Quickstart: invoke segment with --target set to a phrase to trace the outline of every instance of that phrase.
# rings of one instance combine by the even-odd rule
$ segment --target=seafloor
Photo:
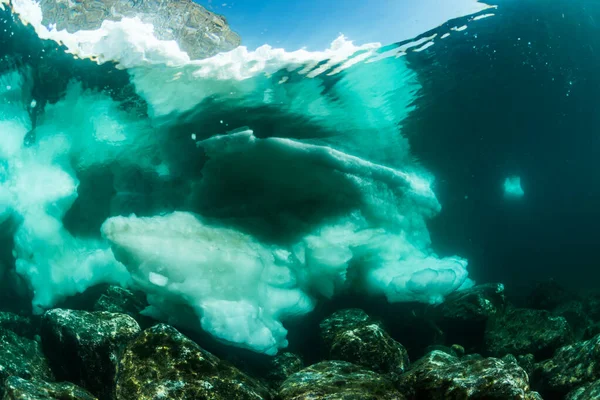
[[[450,296],[444,304],[436,307],[415,303],[388,305],[383,301],[364,304],[366,311],[331,304],[299,322],[302,326],[291,339],[290,348],[274,357],[262,356],[225,346],[190,332],[184,332],[139,314],[147,306],[144,295],[114,286],[95,287],[38,317],[17,309],[0,311],[0,393],[3,399],[258,399],[557,399],[598,399],[600,393],[600,292],[579,296],[564,289],[556,281],[546,281],[537,285],[528,295],[511,301],[501,284],[480,285]],[[3,299],[2,304],[17,304],[17,299]]]

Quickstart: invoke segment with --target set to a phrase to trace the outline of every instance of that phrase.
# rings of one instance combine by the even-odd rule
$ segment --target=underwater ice
[[[510,198],[520,198],[524,196],[524,191],[521,185],[521,180],[519,176],[512,176],[506,178],[504,182],[504,191],[505,197]]]
[[[136,287],[146,292],[151,306],[146,313],[178,325],[203,329],[222,341],[271,355],[287,345],[284,321],[311,311],[317,302],[347,291],[386,296],[389,301],[441,302],[448,294],[472,284],[467,275],[467,261],[459,257],[438,257],[432,250],[426,220],[436,215],[441,208],[432,189],[433,177],[413,162],[407,142],[399,135],[398,122],[408,114],[418,84],[403,60],[380,60],[371,65],[353,64],[352,57],[358,50],[368,53],[378,45],[356,47],[341,38],[326,53],[288,52],[267,47],[252,52],[242,49],[204,61],[190,61],[172,44],[151,38],[151,28],[133,20],[106,24],[99,30],[71,35],[42,28],[35,6],[26,0],[17,0],[23,18],[34,24],[39,36],[63,41],[74,54],[102,53],[127,68],[139,95],[148,102],[150,118],[143,118],[123,109],[107,95],[71,83],[63,100],[47,106],[42,120],[38,121],[35,145],[26,148],[22,141],[32,125],[23,105],[32,101],[28,70],[4,74],[0,80],[0,223],[12,220],[16,271],[33,292],[33,309],[40,313],[66,297],[102,282]],[[308,120],[313,131],[300,131],[284,121],[278,131],[267,134],[260,122],[247,117],[251,127],[221,125],[220,130],[205,130],[201,119],[194,121],[195,132],[185,131],[185,142],[170,136],[185,121],[179,117],[192,109],[200,116],[207,97],[220,98],[240,115],[231,116],[243,120],[240,110],[274,106],[282,121]],[[342,79],[325,97],[320,77],[331,73],[334,65]],[[76,216],[80,226],[74,228],[66,223],[68,213],[77,213],[76,202],[92,198]],[[85,220],[88,216],[104,215],[99,226]],[[150,183],[143,187],[140,176]]]

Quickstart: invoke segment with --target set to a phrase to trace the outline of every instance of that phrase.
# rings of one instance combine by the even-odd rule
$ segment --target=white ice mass
[[[148,118],[142,118],[123,108],[109,96],[72,81],[61,101],[47,105],[36,129],[36,144],[27,148],[23,141],[32,124],[23,104],[31,103],[30,70],[6,73],[0,77],[0,224],[12,218],[16,271],[34,293],[33,306],[39,312],[98,283],[112,283],[144,290],[152,307],[146,312],[175,324],[200,327],[222,341],[271,355],[287,345],[285,320],[310,312],[318,301],[358,288],[365,294],[383,294],[391,301],[441,302],[447,294],[472,284],[467,275],[467,261],[459,257],[438,257],[432,249],[426,222],[441,210],[432,188],[433,177],[413,161],[407,141],[401,136],[397,123],[410,112],[412,99],[419,86],[412,72],[401,59],[378,57],[376,63],[365,64],[380,45],[355,46],[341,37],[325,52],[289,51],[263,46],[252,53],[243,47],[203,61],[193,61],[172,42],[158,41],[152,34],[152,26],[133,19],[106,23],[97,31],[61,32],[43,27],[40,8],[29,0],[13,0],[14,9],[25,22],[31,23],[40,37],[63,43],[73,55],[115,62],[129,74],[138,95],[148,103]],[[82,181],[92,172],[109,178],[106,218],[93,235],[78,234],[66,226],[65,218],[79,198],[92,189],[97,196],[105,187],[95,181],[83,188]],[[238,112],[226,117],[249,124],[215,128],[197,119],[209,99]],[[283,117],[275,132],[240,110],[250,110],[250,114],[268,106]],[[178,207],[147,205],[167,193]],[[342,82],[325,94],[324,81],[335,74]],[[186,123],[185,141],[169,136]],[[304,121],[306,128],[300,132],[285,120]],[[100,199],[85,211],[95,215]],[[182,193],[172,194],[168,188],[177,185]],[[143,176],[152,183],[140,189]]]

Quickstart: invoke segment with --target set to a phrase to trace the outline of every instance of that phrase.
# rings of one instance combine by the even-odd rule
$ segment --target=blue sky
[[[213,11],[226,16],[232,28],[242,36],[243,44],[252,49],[266,43],[289,50],[294,50],[305,47],[311,50],[324,50],[341,32],[356,43],[377,42],[388,44],[412,37],[436,26],[454,17],[467,14],[479,6],[475,0],[242,0],[195,0],[200,4]]]

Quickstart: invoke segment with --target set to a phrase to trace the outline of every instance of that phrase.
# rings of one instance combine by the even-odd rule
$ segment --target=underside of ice
[[[14,268],[33,294],[33,307],[38,313],[98,283],[130,285],[146,292],[151,306],[147,313],[193,329],[201,328],[225,342],[271,355],[287,345],[285,321],[312,311],[316,303],[346,292],[361,295],[384,295],[390,302],[409,301],[440,303],[447,294],[470,285],[464,258],[437,256],[432,248],[426,222],[441,210],[433,190],[433,177],[413,160],[399,124],[411,111],[413,96],[420,86],[403,60],[382,58],[377,61],[377,75],[363,61],[377,45],[357,47],[341,38],[327,52],[287,52],[266,47],[253,52],[243,49],[194,63],[171,44],[152,39],[151,27],[135,30],[140,21],[107,22],[100,30],[71,34],[44,29],[33,2],[18,0],[22,18],[33,24],[39,37],[60,41],[81,57],[100,53],[127,69],[137,97],[147,105],[147,115],[122,105],[105,91],[72,80],[58,102],[48,103],[37,123],[35,143],[27,147],[23,141],[33,124],[26,110],[33,99],[31,71],[25,68],[0,76],[0,226],[8,227],[0,240],[11,246]],[[11,268],[0,260],[0,275]]]

